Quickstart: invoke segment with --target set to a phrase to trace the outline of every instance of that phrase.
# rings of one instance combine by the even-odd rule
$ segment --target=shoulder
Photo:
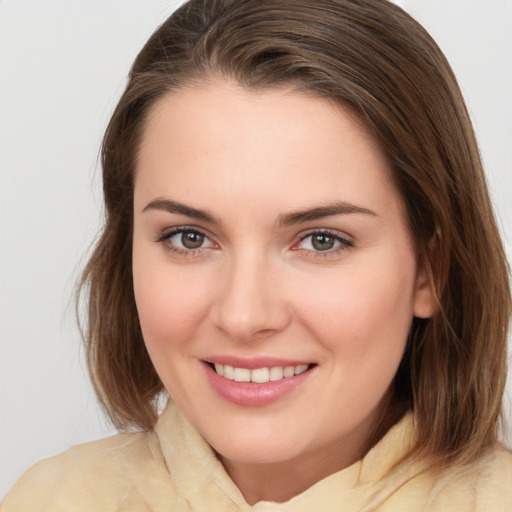
[[[446,471],[444,475],[439,475],[431,489],[430,497],[437,508],[432,506],[432,510],[469,510],[476,512],[512,512],[512,453],[501,445],[497,444],[484,456],[477,462],[472,465],[460,467],[454,467]]]
[[[479,472],[479,476],[477,480],[476,493],[478,506],[477,510],[512,511],[512,452],[498,444],[483,460]]]
[[[152,432],[140,432],[119,434],[108,438],[75,446],[59,455],[39,462],[25,473],[6,496],[2,505],[1,512],[13,512],[30,510],[40,512],[107,510],[158,510],[158,502],[171,501],[178,498],[166,467],[156,435]]]
[[[438,512],[454,511],[461,512],[512,512],[512,453],[500,445],[496,445],[484,456],[473,465],[452,466],[440,471],[430,469],[419,461],[409,467],[405,464],[397,468],[396,473],[390,473],[388,483],[377,496],[378,510],[384,512],[396,512],[416,509],[421,511]]]

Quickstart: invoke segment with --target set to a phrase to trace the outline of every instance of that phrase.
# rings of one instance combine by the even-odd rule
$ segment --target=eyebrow
[[[169,212],[167,213],[180,214],[192,218],[214,224],[222,224],[221,220],[213,215],[212,213],[206,210],[197,209],[169,199],[157,198],[144,207],[142,211],[143,212],[150,210],[159,210]]]
[[[331,216],[346,214],[363,214],[373,216],[378,216],[377,213],[369,209],[348,203],[343,201],[339,201],[325,205],[279,215],[276,221],[276,226],[288,226]],[[157,198],[144,207],[142,213],[151,210],[159,210],[174,214],[180,214],[192,218],[214,224],[221,225],[222,221],[207,210],[203,210],[191,207],[173,200],[161,198]]]
[[[313,220],[321,219],[326,217],[345,214],[363,214],[373,216],[378,216],[377,213],[369,209],[348,203],[343,201],[339,201],[325,205],[305,210],[301,210],[280,215],[277,220],[276,224],[279,226],[287,226]]]

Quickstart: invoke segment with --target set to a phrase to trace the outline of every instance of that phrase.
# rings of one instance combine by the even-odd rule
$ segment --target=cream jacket
[[[251,507],[245,501],[208,444],[188,423],[174,405],[170,404],[160,418],[154,432],[119,434],[106,439],[76,446],[56,457],[42,461],[25,473],[6,497],[1,507],[1,512],[135,512],[214,511],[231,512],[308,512],[321,511],[366,512],[370,511],[389,512],[512,512],[512,453],[499,446],[476,467],[463,470],[452,470],[441,478],[434,478],[416,465],[404,463],[395,471],[389,471],[408,449],[412,441],[412,420],[410,414],[391,429],[385,437],[359,462],[324,479],[286,503],[260,502]]]

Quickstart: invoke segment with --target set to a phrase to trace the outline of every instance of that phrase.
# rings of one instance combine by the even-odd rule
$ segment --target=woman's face
[[[238,464],[298,462],[316,457],[343,467],[359,458],[382,407],[403,354],[413,315],[424,317],[431,315],[432,301],[424,273],[418,269],[415,254],[406,229],[400,198],[390,179],[388,165],[376,141],[352,114],[324,100],[284,88],[254,91],[220,80],[169,94],[153,108],[143,136],[137,165],[134,198],[133,272],[135,296],[145,343],[160,378],[183,413],[219,454],[228,468]]]

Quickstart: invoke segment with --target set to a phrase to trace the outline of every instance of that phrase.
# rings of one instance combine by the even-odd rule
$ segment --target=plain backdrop
[[[74,318],[73,287],[101,221],[100,173],[97,158],[102,133],[115,104],[122,91],[131,62],[150,34],[181,2],[158,0],[0,0],[0,498],[4,495],[21,473],[36,461],[62,451],[72,445],[113,433],[99,410],[87,378],[78,330]],[[431,32],[453,65],[473,117],[501,227],[510,260],[512,235],[512,0],[396,0]],[[506,434],[511,442],[510,397],[512,390],[509,379],[507,406],[509,421]]]

